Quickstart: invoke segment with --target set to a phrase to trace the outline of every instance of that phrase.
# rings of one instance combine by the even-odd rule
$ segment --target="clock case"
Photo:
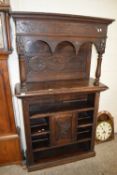
[[[102,111],[98,113],[97,120],[97,127],[99,124],[100,123],[104,121],[108,122],[109,123],[110,123],[112,130],[111,136],[106,140],[102,141],[101,141],[96,138],[96,143],[99,144],[97,143],[102,143],[108,141],[110,141],[114,139],[114,120],[111,114],[107,111]]]
[[[9,23],[8,22],[9,18],[9,14],[5,12],[1,11],[0,12],[0,53],[6,53],[7,52],[8,53],[9,52],[10,54],[11,50],[11,44],[10,40],[9,27]]]
[[[9,0],[1,0],[0,3],[0,53],[5,53],[10,54],[12,50],[11,47],[12,49],[11,45],[11,41],[10,30],[10,26],[9,22],[10,16],[9,14],[10,8]]]
[[[19,136],[15,123],[13,107],[12,100],[12,96],[10,86],[8,68],[8,63],[9,53],[10,55],[12,51],[11,42],[10,31],[10,27],[9,20],[10,22],[9,7],[7,1],[0,1],[0,21],[1,19],[0,38],[1,45],[0,52],[0,165],[4,165],[16,163],[21,163],[22,158],[21,153],[20,145]]]

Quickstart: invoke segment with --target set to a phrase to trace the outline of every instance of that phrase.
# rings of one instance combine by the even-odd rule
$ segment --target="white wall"
[[[113,18],[117,20],[117,0],[29,0],[11,0],[11,6],[13,11],[29,11],[46,12],[50,12],[65,13],[83,15],[101,17]],[[108,33],[108,37],[106,49],[106,52],[103,57],[102,72],[101,81],[107,85],[109,86],[109,90],[106,91],[101,94],[100,109],[98,110],[106,110],[110,112],[113,116],[115,120],[115,130],[117,133],[117,78],[117,67],[116,69],[117,63],[117,50],[116,45],[117,41],[117,37],[116,33],[117,29],[117,22],[115,21],[114,23],[109,26]],[[24,130],[22,117],[21,102],[14,97],[14,89],[15,83],[19,82],[19,70],[17,56],[16,51],[13,51],[15,52],[10,56],[9,63],[9,68],[11,84],[15,110],[16,120],[17,124],[21,127],[22,133],[21,133],[23,148],[25,148],[25,145]],[[94,75],[95,66],[93,66],[97,63],[95,63],[96,59],[93,59],[92,64],[92,68],[91,75]],[[14,37],[13,47],[14,45],[14,50],[15,50],[15,39]],[[96,57],[95,52],[93,52],[93,57]],[[12,25],[13,27],[13,22]]]

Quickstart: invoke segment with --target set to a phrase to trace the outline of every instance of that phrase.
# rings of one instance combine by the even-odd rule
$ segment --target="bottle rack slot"
[[[50,145],[50,137],[49,122],[49,117],[39,117],[41,118],[32,119],[34,118],[30,119],[31,126],[31,130],[32,144],[32,148],[35,149],[39,148],[40,149],[47,147],[51,146]]]
[[[93,119],[93,112],[95,111],[91,110],[89,111],[87,111],[78,113],[77,124],[77,139],[79,143],[90,141],[91,141],[92,135]]]
[[[32,118],[30,122],[31,122],[31,134],[34,135],[36,134],[39,135],[49,132],[49,119],[50,118],[46,117],[41,118],[43,117],[34,119]]]
[[[40,132],[40,129],[38,133],[38,131],[34,133],[31,134],[32,137],[39,136],[43,136],[50,133],[49,129],[48,131],[44,131]]]
[[[83,125],[89,125],[93,123],[93,109],[92,111],[88,111],[79,113],[78,116],[78,125],[79,127]]]
[[[93,127],[86,127],[84,128],[78,128],[77,131],[77,140],[85,139],[90,138],[91,138],[92,128]]]
[[[32,140],[33,143],[39,142],[43,142],[48,140],[47,136],[46,138],[37,138],[36,140]]]
[[[33,149],[37,149],[38,147],[38,149],[45,148],[50,146],[49,137],[48,135],[46,138],[39,138],[41,139],[38,138],[37,140],[33,140],[32,143],[32,147]]]

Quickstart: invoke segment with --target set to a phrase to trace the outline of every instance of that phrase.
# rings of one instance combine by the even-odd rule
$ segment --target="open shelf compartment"
[[[77,94],[76,96],[77,98],[73,97],[75,98],[69,100],[69,99],[66,100],[62,99],[56,100],[55,98],[55,101],[53,95],[52,97],[48,97],[48,98],[44,100],[40,99],[35,100],[35,102],[30,102],[29,109],[30,117],[32,117],[36,115],[43,114],[45,114],[57,112],[62,111],[60,112],[69,111],[76,111],[89,110],[94,108],[94,102],[95,94],[91,93],[93,94],[84,94],[81,99],[81,96],[77,97]]]

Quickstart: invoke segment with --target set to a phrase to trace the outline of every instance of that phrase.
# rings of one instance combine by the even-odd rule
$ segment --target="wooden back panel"
[[[87,17],[76,16],[70,15],[50,14],[42,13],[12,13],[16,23],[17,47],[18,52],[20,60],[21,82],[34,82],[47,81],[75,79],[85,79],[89,78],[90,71],[91,53],[91,48],[92,42],[95,46],[98,51],[100,48],[100,42],[103,42],[106,37],[107,25],[112,22],[112,20],[106,19]]]
[[[90,46],[92,46],[87,44],[82,46],[79,52],[80,53],[76,55],[75,50],[73,46],[70,42],[63,42],[58,45],[54,53],[52,53],[49,47],[46,42],[41,41],[37,41],[34,45],[29,48],[29,52],[32,54],[25,55],[26,71],[26,81],[29,82],[47,81],[69,79],[77,79],[75,78],[81,79],[88,78],[89,73],[90,69],[90,50],[91,52]]]

